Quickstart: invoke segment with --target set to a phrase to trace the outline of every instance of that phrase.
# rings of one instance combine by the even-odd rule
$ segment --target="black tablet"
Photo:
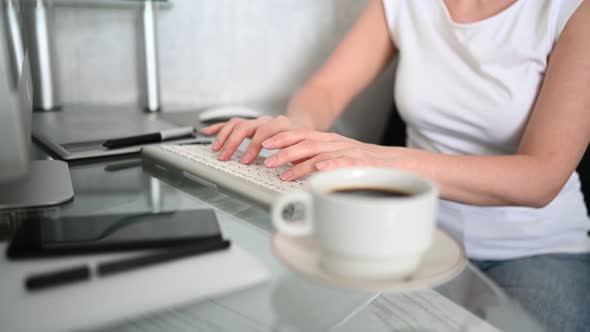
[[[214,211],[209,209],[195,210],[149,213],[110,214],[87,216],[71,216],[59,218],[33,217],[24,221],[17,230],[7,250],[7,257],[12,258],[24,258],[63,255],[82,254],[101,252],[162,248],[192,244],[200,242],[222,241],[222,235]]]

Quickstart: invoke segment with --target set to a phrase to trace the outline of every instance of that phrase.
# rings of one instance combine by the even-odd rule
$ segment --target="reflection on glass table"
[[[70,165],[76,198],[71,204],[39,213],[66,216],[128,212],[134,213],[202,208],[212,208],[216,211],[224,236],[263,262],[272,274],[270,281],[258,286],[199,302],[184,304],[140,317],[131,317],[126,321],[114,321],[97,330],[104,331],[496,331],[541,331],[540,327],[517,305],[483,275],[470,265],[457,278],[437,288],[405,293],[382,293],[356,291],[335,287],[302,277],[285,268],[274,256],[270,245],[272,233],[268,211],[250,202],[213,187],[191,181],[179,174],[168,173],[162,174],[143,168],[139,160],[132,158]],[[13,213],[11,219],[18,219],[18,213]]]

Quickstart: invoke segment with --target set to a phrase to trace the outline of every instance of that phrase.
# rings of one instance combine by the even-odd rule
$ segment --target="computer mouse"
[[[230,120],[232,118],[239,117],[237,118],[252,119],[257,118],[264,115],[255,109],[248,107],[244,106],[230,105],[226,106],[220,106],[207,109],[203,111],[199,114],[199,119],[201,123],[208,124],[223,122]]]

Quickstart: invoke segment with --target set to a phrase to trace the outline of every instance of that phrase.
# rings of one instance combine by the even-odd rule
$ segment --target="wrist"
[[[387,166],[401,170],[410,172],[415,173],[421,173],[422,171],[420,168],[420,151],[409,148],[404,147],[392,146],[380,146],[385,156],[384,160],[386,160]]]
[[[287,115],[288,118],[295,127],[300,128],[305,128],[313,130],[317,130],[317,127],[314,122],[313,118],[306,114],[302,114],[292,113],[288,112]]]

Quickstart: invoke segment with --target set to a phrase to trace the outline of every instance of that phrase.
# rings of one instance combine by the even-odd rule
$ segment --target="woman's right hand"
[[[250,164],[256,159],[263,147],[262,144],[265,140],[279,133],[297,128],[297,127],[287,116],[279,116],[275,118],[268,116],[262,116],[253,120],[248,120],[237,118],[233,118],[229,121],[212,125],[205,128],[200,131],[205,135],[216,135],[216,139],[212,146],[213,151],[219,152],[218,159],[224,161],[229,160],[243,141],[247,138],[251,138],[251,141],[242,157],[240,161],[245,164]]]

